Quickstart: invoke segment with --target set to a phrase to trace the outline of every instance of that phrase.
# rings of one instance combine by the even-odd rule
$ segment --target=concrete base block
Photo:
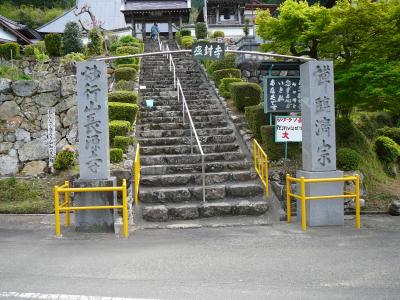
[[[319,226],[344,225],[344,198],[338,199],[316,200],[306,201],[306,208],[307,226]],[[316,183],[306,184],[306,196],[322,196],[343,195],[344,189],[344,182],[329,182],[327,183]],[[343,177],[343,171],[336,171],[314,172],[299,170],[297,172],[297,178],[305,177],[305,179],[328,178],[338,178]],[[300,223],[301,221],[301,201],[297,199],[297,218]],[[297,194],[300,194],[300,186],[298,183],[297,190]]]
[[[113,209],[108,210],[97,210],[77,211],[75,214],[75,225],[77,231],[89,231],[110,232],[114,231],[114,218]],[[96,192],[90,193],[84,192],[86,193],[75,193],[74,198],[74,206],[113,206],[117,201],[117,192]],[[80,179],[75,181],[73,185],[76,188],[105,187],[117,186],[117,180],[114,176],[107,180],[84,180]]]

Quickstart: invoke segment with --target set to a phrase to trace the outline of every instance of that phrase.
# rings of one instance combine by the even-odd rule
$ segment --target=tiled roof
[[[120,11],[142,11],[165,10],[171,10],[190,9],[190,6],[186,0],[163,0],[165,1],[159,0],[158,1],[152,0],[127,0]]]

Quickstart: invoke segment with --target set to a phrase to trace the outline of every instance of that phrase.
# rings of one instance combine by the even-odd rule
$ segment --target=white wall
[[[0,27],[0,39],[12,41],[17,41],[17,37],[13,34],[5,30],[3,29],[5,28]]]

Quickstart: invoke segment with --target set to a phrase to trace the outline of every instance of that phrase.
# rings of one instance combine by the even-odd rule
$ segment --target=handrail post
[[[266,197],[269,197],[269,182],[268,173],[269,173],[268,166],[268,156],[266,156],[265,159],[266,160],[265,163],[265,167],[266,169],[265,168],[266,175],[265,173],[266,189]]]
[[[356,214],[356,228],[359,229],[360,229],[361,225],[360,218],[360,182],[359,173],[358,175],[357,173],[355,182],[356,196],[355,202]]]
[[[203,201],[205,204],[206,200],[205,185],[206,185],[205,180],[205,161],[204,154],[202,154],[202,176],[203,192]]]
[[[254,161],[254,165],[257,172],[257,157],[256,159],[257,154],[256,152],[257,150],[256,145],[256,141],[257,140],[253,139],[253,151]]]
[[[127,198],[127,188],[126,179],[123,179],[123,188],[122,192],[123,204],[123,234],[124,238],[128,238],[129,233],[128,230],[128,217]]]
[[[69,209],[70,205],[70,194],[69,192],[65,192],[65,199],[66,205]],[[66,226],[70,226],[70,210],[67,210],[66,213]],[[69,185],[69,181],[65,181],[65,184],[67,188],[71,187]]]
[[[301,215],[302,221],[301,219],[302,226],[302,230],[305,231],[307,227],[306,222],[306,204],[305,185],[305,181],[304,177],[301,177],[301,182],[300,180],[301,188]]]
[[[193,154],[193,129],[190,123],[190,140],[191,154]]]
[[[54,189],[54,196],[55,216],[55,226],[56,236],[59,237],[60,237],[61,233],[60,218],[60,214],[59,199],[59,195],[58,186],[55,186]]]
[[[287,211],[287,222],[290,223],[291,221],[291,195],[290,197],[291,189],[289,175],[288,173],[286,176],[286,191],[287,197],[286,201]]]

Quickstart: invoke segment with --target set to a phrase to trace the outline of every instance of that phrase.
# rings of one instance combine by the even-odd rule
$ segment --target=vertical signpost
[[[297,172],[297,177],[312,178],[332,178],[343,177],[343,172],[336,170],[336,146],[335,123],[334,88],[333,63],[329,61],[311,61],[300,66],[301,82],[301,108],[303,120],[302,147],[303,164],[302,169]],[[307,222],[308,226],[341,225],[344,223],[344,203],[343,199],[328,199],[330,200],[307,201],[306,209],[307,211]],[[325,195],[341,195],[343,192],[343,182],[335,183],[315,183],[307,186],[306,193],[307,196]],[[297,204],[297,215],[301,217],[301,206],[299,202]]]
[[[78,188],[115,186],[116,182],[115,178],[110,178],[109,145],[108,110],[108,101],[107,97],[108,87],[106,62],[88,61],[78,63],[77,70],[77,89],[78,111],[79,147],[80,179],[74,182],[74,187]],[[76,222],[76,226],[78,230],[111,229],[113,225],[113,215],[111,210],[103,210],[95,211],[90,210],[86,211],[78,211],[75,218]],[[94,193],[75,193],[75,202],[76,206],[90,206],[113,205],[114,199],[113,192],[98,192]]]
[[[54,170],[54,163],[56,155],[56,138],[55,117],[55,108],[51,107],[52,108],[48,108],[48,128],[47,141],[48,147],[49,163],[49,167],[52,173]]]

